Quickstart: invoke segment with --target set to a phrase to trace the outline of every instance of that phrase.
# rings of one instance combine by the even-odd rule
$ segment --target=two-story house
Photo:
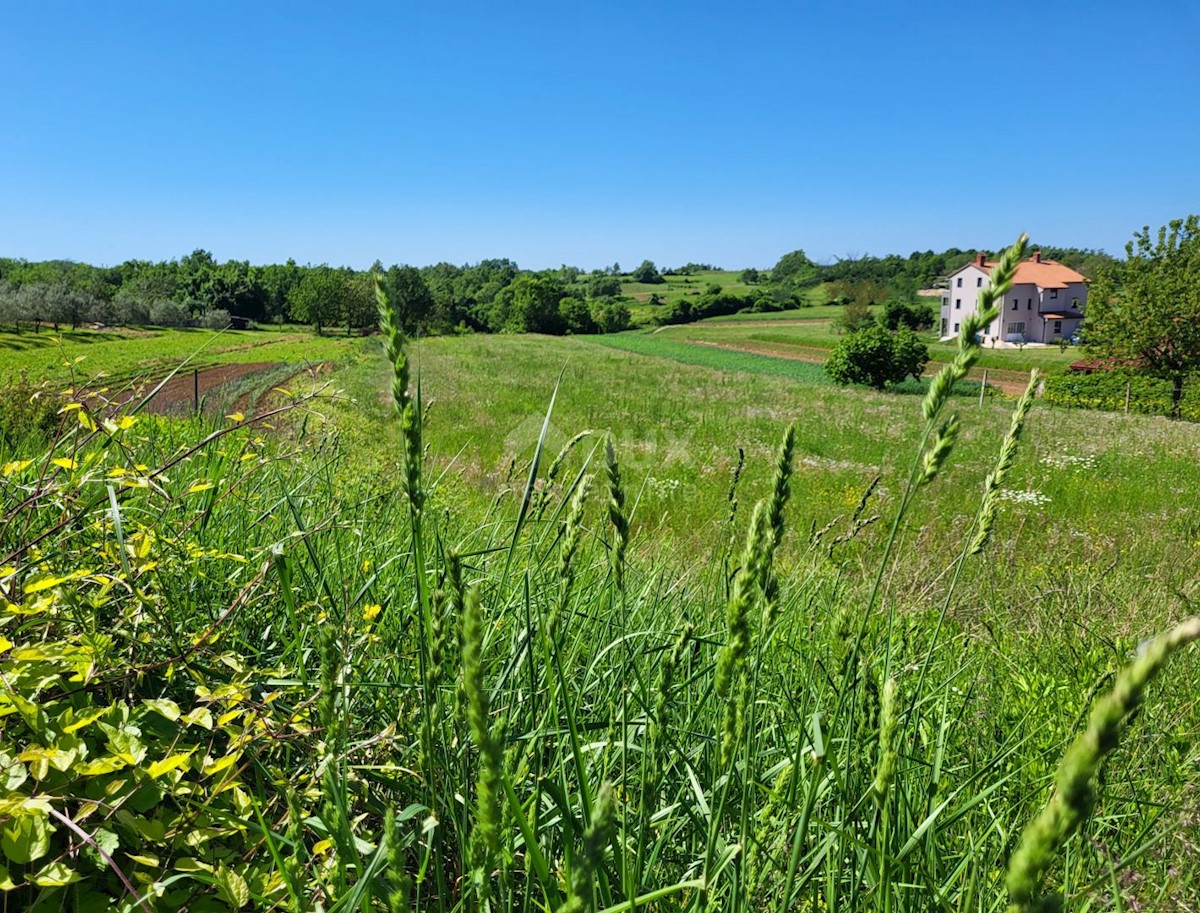
[[[1043,258],[1039,250],[1018,264],[1011,289],[1000,303],[1002,314],[983,331],[984,342],[1031,343],[1053,343],[1070,337],[1081,327],[1087,295],[1087,280],[1077,272],[1055,261]],[[956,335],[964,318],[975,312],[980,291],[990,286],[990,272],[995,265],[980,254],[975,260],[950,275],[942,297],[940,336],[945,339]]]

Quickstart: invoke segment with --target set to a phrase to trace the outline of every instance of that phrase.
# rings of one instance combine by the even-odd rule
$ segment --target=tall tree
[[[1089,293],[1085,331],[1088,346],[1092,353],[1126,362],[1131,369],[1172,382],[1172,415],[1178,418],[1185,380],[1200,369],[1200,216],[1192,215],[1161,227],[1153,237],[1147,226],[1126,245],[1126,261],[1115,261],[1102,268]]]
[[[301,281],[289,292],[288,298],[292,319],[314,325],[319,336],[324,326],[332,325],[344,316],[346,299],[350,295],[349,278],[343,271],[324,265],[307,269]]]

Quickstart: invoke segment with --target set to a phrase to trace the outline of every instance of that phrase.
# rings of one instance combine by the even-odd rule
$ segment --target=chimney
[[[981,268],[985,267],[986,263],[986,255],[981,252],[977,256],[975,265]]]
[[[1042,258],[1041,250],[1035,250],[1032,255],[1032,261],[1035,263],[1040,263]]]

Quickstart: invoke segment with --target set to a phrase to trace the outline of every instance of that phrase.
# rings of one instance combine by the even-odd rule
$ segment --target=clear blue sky
[[[116,263],[128,258],[165,259],[204,247],[220,258],[343,264],[461,262],[508,256],[527,267],[709,261],[728,268],[769,265],[798,246],[816,258],[1003,244],[1025,229],[1041,243],[1120,249],[1135,229],[1200,210],[1200,10],[1195,0],[980,3],[806,0],[737,3],[594,2],[500,3],[160,2],[7,3],[1,34],[0,255]]]

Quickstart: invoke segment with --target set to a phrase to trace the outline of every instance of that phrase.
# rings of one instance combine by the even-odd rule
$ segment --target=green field
[[[1200,425],[1033,405],[982,553],[965,555],[1014,405],[1005,397],[950,396],[929,428],[921,410],[926,387],[887,393],[829,385],[819,365],[698,343],[807,346],[833,337],[825,314],[808,321],[734,320],[608,337],[469,335],[409,343],[406,385],[393,393],[380,339],[319,339],[299,332],[220,335],[198,359],[336,363],[338,369],[272,419],[103,415],[64,404],[60,433],[3,440],[0,546],[1,889],[10,909],[582,911],[1006,911],[1011,857],[1036,861],[1010,884],[1017,910],[1061,891],[1068,910],[1185,910],[1200,893],[1194,821],[1200,777],[1200,665],[1193,649],[1175,657],[1124,725],[1146,682],[1124,677],[1106,723],[1088,716],[1145,639],[1187,616],[1200,572],[1200,526],[1190,505],[1200,485]],[[68,335],[62,346],[4,350],[0,374],[69,382],[91,371],[158,375],[208,336],[166,330],[147,337]],[[1059,784],[1070,826],[1030,854],[1018,848],[1023,828],[1051,799],[1063,753],[1082,732],[1092,732]],[[923,440],[953,412],[962,423],[952,454],[927,485],[910,483]],[[285,408],[289,394],[273,392],[262,408]]]
[[[0,332],[0,379],[10,379],[22,373],[31,380],[59,384],[90,381],[102,376],[111,382],[162,375],[186,362],[189,368],[240,362],[276,362],[292,364],[312,364],[343,357],[362,341],[331,336],[317,337],[307,331],[293,328],[282,331],[223,331],[219,333],[201,329],[137,330],[100,332],[88,330],[53,332],[47,328],[37,333]]]

